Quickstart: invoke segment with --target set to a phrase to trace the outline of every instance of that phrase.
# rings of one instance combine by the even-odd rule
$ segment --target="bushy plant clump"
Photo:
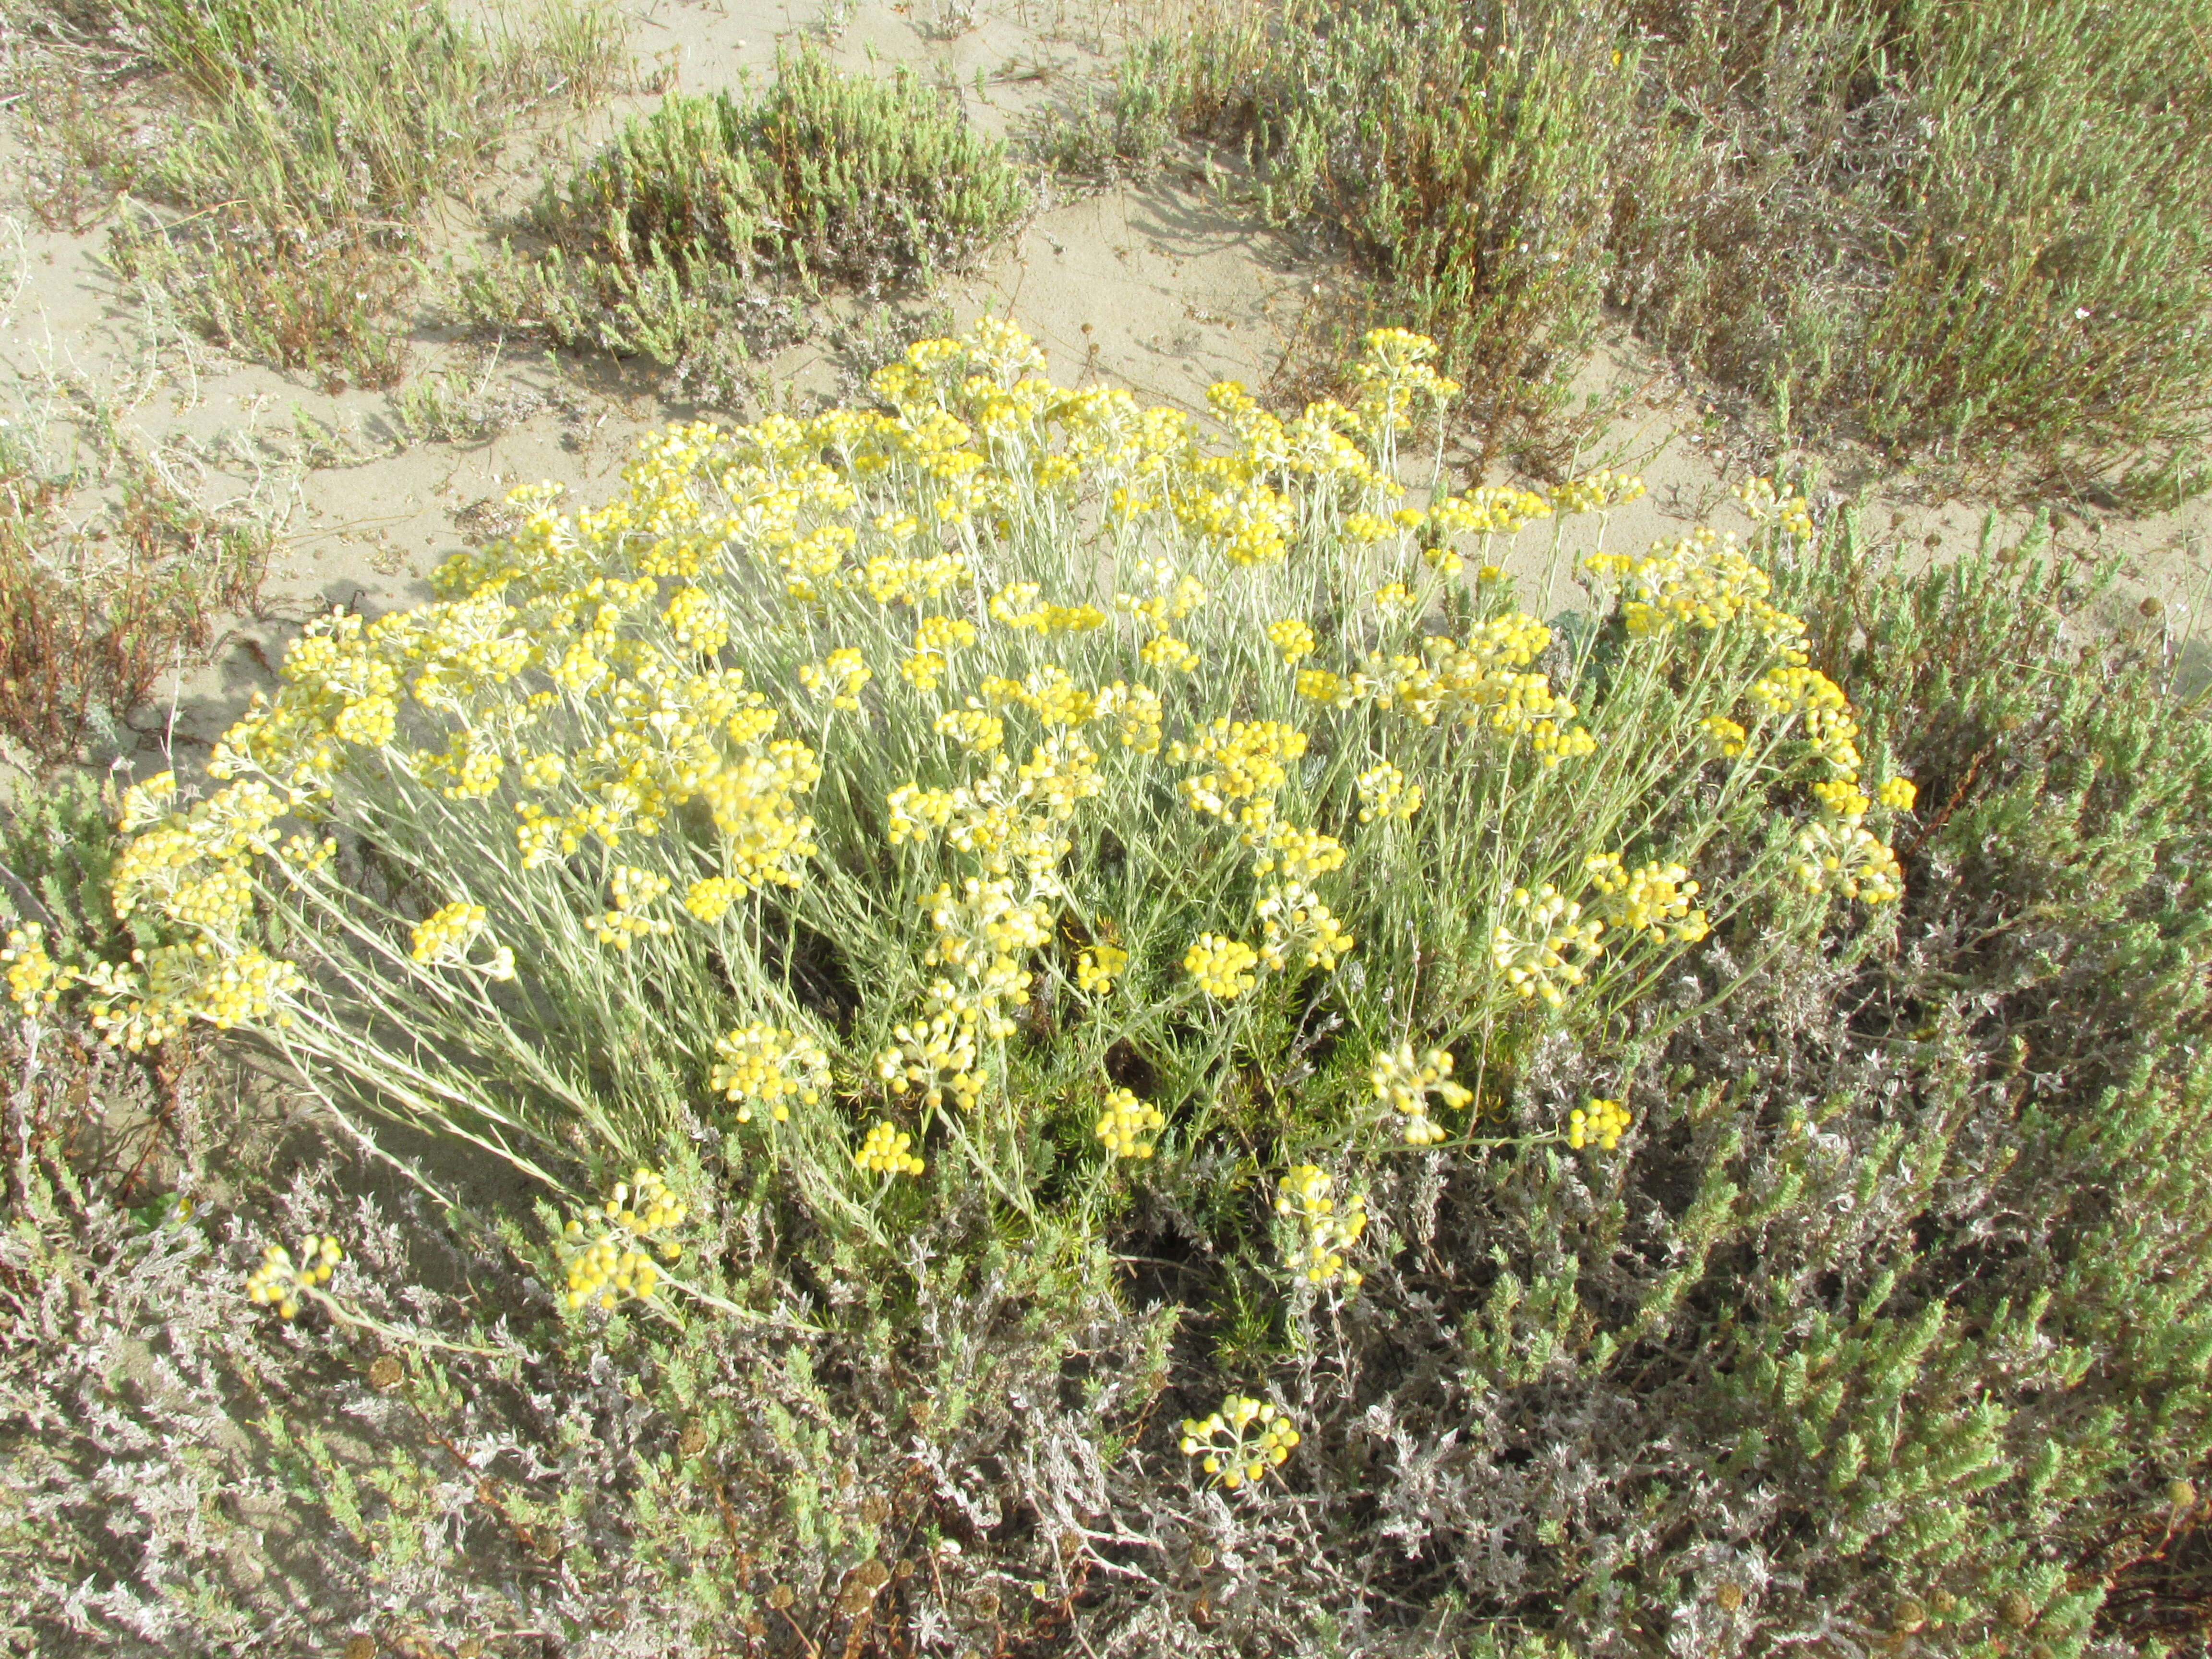
[[[714,356],[742,361],[744,329],[761,324],[769,279],[813,290],[824,282],[874,288],[888,281],[927,280],[939,267],[966,260],[1024,212],[1030,191],[999,143],[975,132],[953,99],[902,69],[888,80],[844,75],[810,46],[778,57],[776,78],[760,96],[673,94],[626,123],[610,145],[563,184],[549,184],[529,217],[542,248],[526,258],[511,248],[462,277],[462,292],[472,313],[503,325],[538,326],[560,343],[645,357],[696,377]]]
[[[37,889],[66,899],[99,865],[147,944],[127,969],[85,919],[8,947],[22,1079],[9,1109],[5,1378],[31,1411],[6,1449],[0,1556],[29,1573],[25,1633],[228,1646],[362,1632],[399,1651],[551,1631],[573,1652],[1031,1650],[1104,1654],[1930,1651],[1989,1656],[2177,1653],[2202,1615],[2188,1577],[2212,1445],[2202,1245],[2212,1222],[2203,1049],[2212,741],[2154,629],[2081,642],[2067,626],[2095,590],[2030,542],[1915,577],[1869,551],[1848,514],[1814,532],[1796,498],[1751,488],[1758,563],[1713,540],[1592,560],[1620,594],[1480,702],[1441,671],[1513,613],[1467,513],[1502,526],[1633,487],[1600,480],[1559,496],[1395,495],[1402,394],[1443,398],[1407,339],[1378,340],[1358,407],[1276,425],[1224,389],[1227,449],[1104,393],[1049,394],[1018,338],[928,343],[881,380],[882,410],[661,439],[601,513],[538,515],[514,541],[450,567],[440,605],[313,635],[231,743],[228,791],[191,806],[142,790],[128,842]],[[124,1208],[76,1181],[43,1139],[86,1018],[122,1041],[228,1020],[337,1097],[489,1142],[556,1180],[533,1216],[335,1200],[325,1176],[210,1214]],[[1442,631],[1405,649],[1397,584]],[[1133,738],[1115,682],[1160,699]],[[690,729],[671,696],[732,695]]]
[[[1376,336],[1357,407],[1318,405],[1286,427],[1226,385],[1212,398],[1235,440],[1214,452],[1182,415],[1047,385],[1026,340],[989,325],[965,340],[924,343],[876,380],[888,409],[669,433],[649,444],[607,508],[566,519],[543,490],[512,541],[447,565],[435,606],[318,625],[285,661],[283,686],[218,745],[220,792],[180,808],[166,775],[131,792],[114,902],[182,930],[142,963],[79,966],[96,1022],[119,1042],[155,1044],[194,1018],[255,1029],[302,1077],[492,1148],[540,1176],[644,1159],[714,1123],[725,1158],[782,1167],[823,1219],[888,1243],[906,1218],[978,1182],[1017,1212],[1110,1203],[1118,1156],[1162,1145],[1178,1165],[1226,1142],[1286,1166],[1386,1133],[1407,1145],[1492,1145],[1477,1126],[1555,1025],[1626,1043],[1626,1018],[1715,927],[1738,917],[1807,937],[1832,902],[1894,897],[1896,861],[1869,827],[1895,808],[1863,793],[1850,710],[1741,549],[1707,533],[1640,557],[1595,555],[1626,631],[1568,647],[1465,557],[1555,505],[1513,489],[1400,501],[1394,447],[1415,400],[1443,393],[1412,337]],[[1559,506],[1595,508],[1634,485],[1601,476],[1573,485]],[[1561,1097],[1546,1139],[1582,1142],[1590,1103]],[[1767,492],[1772,538],[1802,534],[1803,518]]]
[[[47,368],[43,374],[0,376],[0,733],[44,767],[63,764],[91,751],[130,746],[124,726],[165,677],[200,661],[213,641],[219,614],[250,609],[259,592],[280,514],[262,477],[240,498],[211,505],[191,499],[192,462],[171,445],[148,442],[125,418],[143,388],[120,393]],[[0,219],[0,267],[19,295],[24,270],[19,226]]]

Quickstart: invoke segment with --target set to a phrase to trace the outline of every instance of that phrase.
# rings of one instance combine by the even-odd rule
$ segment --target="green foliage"
[[[681,369],[720,356],[724,375],[746,356],[741,333],[773,318],[761,279],[781,276],[812,293],[825,281],[874,289],[890,280],[927,281],[940,265],[963,261],[1007,228],[1026,208],[1030,192],[997,143],[973,131],[954,99],[902,69],[889,80],[843,75],[813,46],[779,54],[776,79],[759,97],[672,94],[646,113],[630,118],[605,150],[561,185],[549,184],[530,219],[544,247],[526,258],[511,249],[460,277],[464,302],[474,315],[506,325],[538,325],[562,345],[591,346]]]
[[[113,829],[115,799],[77,771],[59,773],[46,787],[26,793],[0,819],[0,915],[13,922],[36,921],[46,930],[49,949],[69,956],[125,954],[149,935],[115,921],[112,907],[112,879],[118,845]]]
[[[232,513],[204,511],[178,494],[172,481],[134,456],[112,470],[119,493],[88,526],[73,524],[67,511],[73,493],[15,475],[0,477],[12,500],[0,509],[0,728],[46,764],[76,757],[90,740],[114,744],[125,720],[148,700],[161,678],[198,659],[212,641],[216,617],[249,605],[260,586],[273,540],[268,526]]]
[[[1428,0],[1324,6],[1292,3],[1133,51],[1109,102],[1047,138],[1063,162],[1149,161],[1178,133],[1242,141],[1256,201],[1271,214],[1331,222],[1369,260],[1374,281],[1346,327],[1380,313],[1437,336],[1449,371],[1478,388],[1479,436],[1541,465],[1602,302],[1624,307],[1656,344],[1772,404],[1784,422],[1994,464],[2104,474],[2147,502],[2197,488],[2212,378],[2212,245],[2191,204],[2212,179],[2203,56],[2171,49],[2212,27],[2203,0],[1985,6],[1731,3],[1463,6]]]

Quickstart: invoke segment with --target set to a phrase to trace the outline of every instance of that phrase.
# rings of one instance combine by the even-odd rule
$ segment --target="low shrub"
[[[843,75],[811,46],[779,55],[775,81],[758,97],[671,94],[648,112],[630,118],[610,145],[562,185],[549,184],[528,220],[542,246],[526,258],[511,247],[459,278],[465,304],[473,315],[507,326],[537,325],[562,344],[643,356],[726,395],[729,376],[749,356],[744,333],[772,325],[781,313],[763,286],[770,279],[815,293],[823,282],[875,289],[887,281],[927,281],[939,266],[962,262],[1007,229],[1025,210],[1030,192],[998,143],[973,131],[954,100],[902,70],[888,80]]]
[[[90,965],[97,1021],[128,1045],[158,1042],[194,1018],[258,1028],[303,1078],[348,1079],[365,1102],[496,1149],[536,1175],[653,1158],[718,1115],[728,1158],[772,1158],[823,1215],[887,1243],[897,1217],[979,1182],[1024,1216],[1043,1201],[1108,1204],[1122,1183],[1095,1149],[1205,1162],[1219,1139],[1287,1164],[1392,1123],[1413,1146],[1475,1134],[1456,1109],[1509,1086],[1554,1023],[1610,1033],[1717,925],[1805,933],[1832,899],[1894,896],[1895,860],[1870,830],[1850,710],[1834,684],[1798,664],[1800,623],[1765,601],[1766,578],[1733,543],[1704,534],[1642,559],[1596,555],[1630,631],[1564,638],[1511,605],[1493,564],[1462,582],[1463,553],[1555,508],[1513,489],[1395,506],[1395,444],[1413,399],[1443,392],[1410,336],[1376,337],[1358,407],[1317,406],[1286,428],[1231,386],[1212,394],[1237,441],[1210,453],[1186,416],[1047,386],[1025,339],[992,326],[965,340],[924,343],[875,383],[890,408],[656,439],[609,508],[570,520],[540,491],[520,533],[442,568],[443,603],[377,621],[334,617],[287,657],[281,689],[218,744],[219,793],[180,810],[166,775],[128,795],[116,909],[160,914],[196,939],[138,967]],[[1575,484],[1560,505],[1592,510],[1638,486],[1604,476]],[[1806,526],[1765,493],[1774,538]],[[268,927],[275,955],[242,942],[249,920]],[[936,1158],[935,1199],[908,1181]]]
[[[658,437],[606,508],[568,517],[537,492],[514,538],[447,567],[437,605],[313,631],[224,749],[222,790],[187,805],[159,780],[130,799],[107,888],[158,939],[127,965],[111,940],[16,933],[9,969],[27,1035],[86,1020],[123,1045],[228,1023],[234,1051],[330,1097],[365,1138],[374,1111],[492,1149],[545,1178],[535,1214],[485,1215],[434,1167],[413,1195],[343,1204],[323,1177],[240,1194],[230,1220],[125,1213],[54,1163],[11,1158],[9,1389],[39,1405],[16,1438],[0,1550],[63,1560],[21,1618],[118,1640],[554,1641],[594,1653],[1016,1647],[1107,1654],[1934,1651],[1984,1656],[2179,1653],[2203,1625],[2188,1555],[2209,1513],[2203,1032],[2212,734],[2170,695],[2164,636],[2076,633],[2101,580],[2025,543],[1916,575],[1791,494],[1750,486],[1751,541],[1693,537],[1637,557],[1577,548],[1612,596],[1596,618],[1540,624],[1513,610],[1485,540],[1620,497],[1633,481],[1402,501],[1392,486],[1408,417],[1451,394],[1403,336],[1373,343],[1358,405],[1283,424],[1218,388],[1226,447],[1109,392],[1054,392],[1019,337],[989,326],[886,370],[878,409]],[[226,1483],[287,1545],[244,1583],[208,1493]],[[171,1312],[138,1383],[112,1363],[144,1291]],[[137,1459],[129,1516],[95,1469]],[[224,1312],[251,1273],[260,1335]]]
[[[93,749],[128,746],[123,728],[165,677],[199,664],[222,613],[249,610],[257,599],[273,544],[276,516],[263,500],[237,500],[213,507],[195,501],[167,453],[129,433],[113,402],[51,374],[30,382],[10,377],[0,419],[0,731],[43,768],[79,758]]]

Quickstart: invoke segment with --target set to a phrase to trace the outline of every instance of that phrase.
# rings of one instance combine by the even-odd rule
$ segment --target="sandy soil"
[[[325,391],[308,380],[234,361],[154,321],[104,265],[105,235],[46,233],[18,205],[3,210],[21,234],[21,284],[0,327],[0,372],[33,391],[51,374],[72,373],[118,397],[149,442],[210,444],[227,433],[258,442],[259,477],[234,464],[189,470],[196,493],[210,502],[258,491],[283,504],[283,530],[259,615],[229,619],[210,662],[179,665],[161,708],[140,713],[139,726],[159,735],[115,757],[137,772],[191,760],[234,716],[305,619],[337,604],[374,612],[428,598],[427,574],[447,553],[497,532],[501,497],[518,483],[555,479],[581,505],[606,498],[636,435],[671,419],[748,415],[668,404],[645,373],[607,362],[549,361],[533,349],[456,337],[426,313],[414,338],[416,374],[456,371],[519,416],[486,442],[409,444],[386,393]],[[761,367],[799,407],[852,395],[861,376],[945,311],[959,325],[985,312],[1007,316],[1044,344],[1060,382],[1122,384],[1144,400],[1202,410],[1205,387],[1224,378],[1264,386],[1292,349],[1310,302],[1348,276],[1320,242],[1272,232],[1174,171],[1153,180],[1043,203],[1029,223],[974,271],[895,301],[834,300],[805,318],[805,338]],[[696,92],[772,76],[778,42],[807,34],[856,71],[904,64],[957,90],[975,121],[998,132],[1102,79],[1121,30],[1160,21],[1161,12],[1051,0],[627,0],[633,50],[660,82]],[[1620,333],[1584,371],[1577,390],[1614,414],[1585,447],[1586,462],[1640,471],[1650,494],[1614,518],[1607,544],[1636,547],[1697,521],[1739,525],[1728,489],[1752,471],[1790,461],[1739,403],[1699,390]],[[2127,574],[2111,619],[2155,594],[2177,634],[2186,635],[2205,597],[2208,503],[2132,521],[2063,503],[2059,545],[2086,557],[2116,551]],[[1987,509],[1848,453],[1818,457],[1833,496],[1859,501],[1869,526],[1934,559],[1973,546]],[[488,239],[553,163],[542,143],[520,141],[501,174],[451,207],[441,234],[458,250]],[[1548,540],[1526,534],[1514,563],[1531,604],[1542,600]],[[597,114],[576,139],[587,145],[654,95],[641,88]],[[312,455],[296,437],[298,416],[331,434]],[[2029,520],[2032,503],[2001,514],[2012,534]],[[21,131],[6,134],[0,167],[21,153]],[[1549,603],[1575,604],[1578,592],[1560,578]]]

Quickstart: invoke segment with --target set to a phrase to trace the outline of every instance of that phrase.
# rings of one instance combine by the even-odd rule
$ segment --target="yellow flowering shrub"
[[[190,803],[160,779],[126,799],[112,898],[177,940],[129,961],[52,963],[27,929],[6,956],[17,1006],[76,994],[111,1041],[143,1046],[197,1021],[249,1029],[272,1055],[361,1105],[470,1139],[555,1182],[631,1168],[681,1135],[774,1162],[822,1216],[883,1239],[927,1163],[1024,1208],[1055,1170],[1201,1147],[1246,1078],[1284,1075],[1324,1026],[1342,1057],[1304,1072],[1286,1164],[1319,1168],[1320,1142],[1430,1155],[1474,1132],[1460,1109],[1508,1084],[1528,1035],[1560,1021],[1597,1032],[1723,928],[1817,927],[1833,905],[1892,900],[1902,878],[1870,812],[1848,697],[1807,664],[1802,626],[1775,605],[1761,562],[1803,537],[1804,504],[1759,486],[1748,540],[1701,531],[1635,556],[1580,549],[1606,596],[1596,625],[1568,634],[1517,608],[1498,571],[1510,538],[1633,498],[1637,480],[1597,473],[1553,492],[1407,486],[1398,441],[1449,395],[1419,337],[1381,330],[1355,371],[1356,398],[1285,419],[1226,386],[1210,399],[1218,432],[1108,387],[1056,387],[1030,340],[988,319],[961,338],[924,342],[874,378],[870,405],[653,435],[603,505],[568,508],[550,485],[517,490],[514,533],[442,567],[429,605],[316,621],[213,756],[214,790]],[[600,1297],[649,1283],[618,1239],[572,1285]],[[1875,787],[1884,813],[1910,809],[1909,784]]]

